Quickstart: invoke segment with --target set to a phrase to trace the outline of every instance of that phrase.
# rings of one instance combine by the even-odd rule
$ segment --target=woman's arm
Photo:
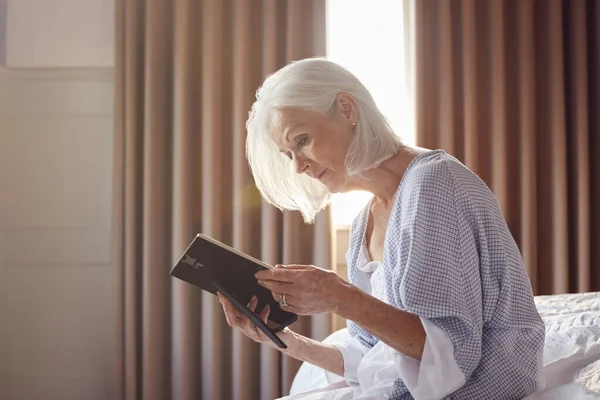
[[[308,315],[326,312],[332,312],[354,322],[391,347],[404,354],[419,360],[421,359],[426,337],[425,331],[419,317],[396,308],[381,301],[345,281],[332,271],[319,268],[314,266],[300,265],[283,266],[279,265],[274,269],[261,271],[256,274],[259,284],[271,290],[275,299],[279,301],[285,293],[287,306],[281,306],[285,310],[302,315]]]
[[[337,287],[335,296],[336,300],[333,312],[346,319],[351,320],[388,345],[403,354],[421,361],[426,339],[426,334],[420,318],[383,302],[347,282]]]
[[[344,376],[344,362],[341,352],[335,346],[317,341],[294,332],[286,328],[280,337],[288,347],[287,349],[279,349],[282,353],[299,360],[307,362],[339,376]]]

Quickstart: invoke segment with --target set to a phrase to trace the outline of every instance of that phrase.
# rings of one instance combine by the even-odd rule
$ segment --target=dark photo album
[[[274,298],[269,290],[259,285],[254,275],[258,271],[262,269],[272,269],[273,267],[265,263],[204,234],[197,234],[172,269],[170,275],[215,295],[219,292],[224,296],[242,313],[247,317],[273,341],[279,348],[287,348],[286,344],[275,334],[297,320],[297,315],[283,310]],[[256,313],[246,307],[253,294],[259,300],[255,312],[259,312],[268,304],[271,310],[269,316],[268,325],[263,322]]]

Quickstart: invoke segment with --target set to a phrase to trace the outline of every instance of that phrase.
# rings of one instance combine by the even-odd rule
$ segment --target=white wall
[[[113,398],[114,344],[114,313],[113,272],[111,264],[113,102],[113,62],[114,0],[8,0],[7,41],[7,66],[26,69],[0,69],[0,400],[109,400]]]
[[[6,12],[7,0],[0,0],[0,66],[5,66],[6,48],[5,50],[6,44]]]
[[[114,349],[113,272],[111,266],[112,149],[113,135],[113,74],[111,70],[89,71],[11,71],[0,69],[0,179],[2,191],[0,221],[0,400],[111,399]]]
[[[7,2],[6,47],[6,67],[66,67],[83,68],[112,67],[114,63],[114,49],[115,5],[114,0],[0,0]]]
[[[111,240],[113,109],[113,74],[111,70],[89,71],[9,71],[0,69],[0,181],[2,190],[0,222],[0,400],[111,399],[114,348],[113,272],[111,266]]]

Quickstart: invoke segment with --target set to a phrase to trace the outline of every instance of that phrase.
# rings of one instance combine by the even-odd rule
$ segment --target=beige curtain
[[[128,400],[141,399],[271,399],[287,393],[299,364],[266,346],[257,345],[226,326],[219,300],[185,283],[173,279],[167,274],[196,232],[206,233],[269,263],[306,263],[328,268],[334,265],[330,216],[325,211],[313,226],[304,225],[298,213],[282,213],[261,201],[245,161],[245,122],[256,89],[267,75],[292,60],[325,53],[325,0],[116,0],[117,15],[114,251],[116,275],[117,334],[116,399]],[[299,319],[293,328],[320,340],[332,331],[330,315]]]
[[[546,294],[600,290],[600,2],[596,0],[457,0],[449,1],[427,0],[408,0],[412,13],[411,24],[414,43],[414,87],[418,144],[430,148],[443,148],[461,160],[484,179],[496,194],[510,228],[522,251],[536,294]]]

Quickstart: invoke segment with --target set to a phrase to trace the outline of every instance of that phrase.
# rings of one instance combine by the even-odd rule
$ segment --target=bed
[[[542,296],[537,296],[535,300],[539,311],[546,324],[546,339],[544,355],[544,368],[545,388],[531,396],[527,400],[552,400],[564,399],[575,400],[600,399],[600,292],[565,294]],[[290,393],[295,394],[327,385],[324,371],[308,363],[303,363],[293,381]],[[332,334],[324,341],[331,342],[342,340],[348,334],[345,328]]]

